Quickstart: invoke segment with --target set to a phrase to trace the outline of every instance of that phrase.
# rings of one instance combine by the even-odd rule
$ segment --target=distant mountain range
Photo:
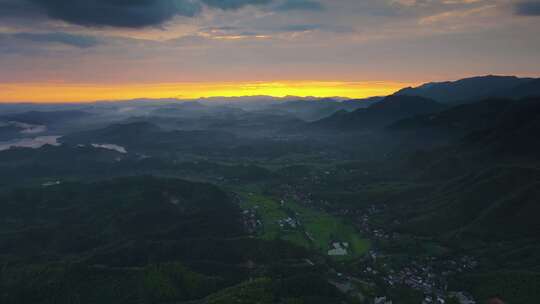
[[[156,125],[148,122],[132,122],[134,123],[117,124],[113,124],[105,128],[75,133],[62,137],[61,141],[69,145],[74,146],[82,144],[87,145],[98,143],[99,144],[117,144],[130,150],[145,151],[148,149],[154,149],[166,151],[173,148],[184,149],[202,149],[210,147],[220,147],[235,141],[235,136],[229,133],[219,131],[207,130],[181,131],[182,130],[170,131],[163,130]]]
[[[307,121],[315,121],[329,116],[339,111],[353,111],[362,108],[366,108],[375,103],[379,102],[383,98],[379,97],[372,97],[374,98],[360,99],[353,99],[341,101],[329,98],[305,101],[307,100],[296,100],[273,104],[266,108],[265,111],[270,111],[275,114],[291,115]]]
[[[406,95],[411,96],[420,96],[432,99],[442,103],[464,103],[478,100],[484,98],[495,97],[521,98],[525,97],[540,96],[540,79],[528,78],[520,78],[513,76],[494,76],[490,75],[463,79],[452,82],[451,81],[445,82],[427,83],[415,88],[405,88],[393,94],[400,96]]]

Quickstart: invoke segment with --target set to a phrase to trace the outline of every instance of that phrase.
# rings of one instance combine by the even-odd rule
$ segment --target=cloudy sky
[[[259,94],[280,95],[304,95],[360,97],[387,93],[399,87],[429,81],[450,80],[474,75],[493,74],[540,76],[540,0],[0,0],[0,101],[72,101],[145,97],[181,97],[251,95]]]

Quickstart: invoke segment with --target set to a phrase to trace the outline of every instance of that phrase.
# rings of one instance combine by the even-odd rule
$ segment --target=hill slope
[[[438,112],[446,107],[430,99],[413,96],[389,96],[365,109],[359,109],[350,113],[342,111],[335,114],[329,117],[315,122],[311,124],[314,128],[329,129],[333,129],[347,131],[356,131],[364,129],[372,129],[381,128],[398,120],[417,115]]]
[[[302,261],[308,257],[305,250],[282,241],[267,241],[248,237],[245,233],[240,208],[226,193],[211,185],[180,180],[146,177],[131,177],[89,184],[68,183],[47,187],[21,189],[0,194],[0,303],[16,303],[172,303],[202,299],[225,288],[247,281],[252,274],[270,277],[275,283],[291,274],[309,271]],[[284,289],[274,291],[274,297],[300,297]]]

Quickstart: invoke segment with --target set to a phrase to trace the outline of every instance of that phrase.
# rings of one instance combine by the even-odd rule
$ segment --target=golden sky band
[[[293,81],[280,81],[276,82],[236,82],[206,83],[202,82],[180,83],[128,84],[113,84],[109,85],[91,84],[49,83],[34,83],[0,84],[0,100],[10,102],[88,102],[104,100],[126,100],[140,98],[167,98],[192,99],[204,97],[221,97],[254,96],[261,95],[277,97],[294,96],[305,97],[309,96],[324,97],[334,97],[363,98],[373,96],[384,96],[395,92],[404,87],[417,85],[413,83],[389,82],[351,82]]]

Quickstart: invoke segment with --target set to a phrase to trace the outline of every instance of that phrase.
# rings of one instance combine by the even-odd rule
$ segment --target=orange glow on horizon
[[[404,87],[417,85],[414,83],[390,82],[355,82],[325,81],[277,81],[273,82],[264,82],[182,83],[138,84],[123,84],[111,85],[56,83],[8,83],[0,84],[0,102],[24,102],[47,103],[108,101],[127,100],[141,98],[150,98],[154,99],[165,98],[192,99],[207,97],[222,97],[263,96],[282,97],[288,96],[309,97],[337,97],[360,98],[389,95]]]

